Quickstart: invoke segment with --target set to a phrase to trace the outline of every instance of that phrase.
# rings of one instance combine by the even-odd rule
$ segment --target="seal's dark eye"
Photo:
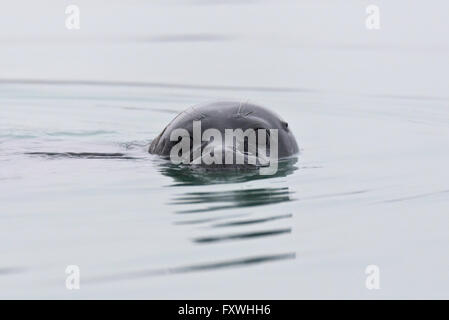
[[[288,123],[286,122],[282,122],[282,124],[287,131],[288,129]]]

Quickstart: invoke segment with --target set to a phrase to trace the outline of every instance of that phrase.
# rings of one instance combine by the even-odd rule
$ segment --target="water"
[[[449,151],[448,40],[440,34],[448,25],[447,19],[438,19],[449,6],[440,0],[436,6],[399,1],[394,4],[382,4],[383,29],[369,33],[364,26],[364,4],[354,1],[342,6],[321,1],[207,3],[199,2],[133,2],[129,4],[113,3],[105,14],[103,1],[80,2],[83,25],[77,34],[63,29],[64,7],[50,0],[26,13],[18,3],[2,11],[0,44],[0,297],[5,298],[340,298],[448,298],[449,268],[447,213],[449,198]],[[213,174],[182,169],[147,153],[149,143],[177,113],[194,104],[223,99],[248,100],[271,108],[287,120],[302,150],[297,162],[282,165],[276,176],[267,178],[244,173]],[[81,290],[65,289],[66,265],[78,265],[81,270]],[[381,269],[381,290],[367,290],[365,268],[372,263]]]

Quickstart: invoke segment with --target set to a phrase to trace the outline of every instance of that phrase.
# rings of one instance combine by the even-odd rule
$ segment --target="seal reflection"
[[[270,179],[291,175],[296,169],[297,158],[280,160],[278,173],[272,176],[264,176],[259,174],[257,170],[209,170],[199,167],[176,165],[169,162],[159,164],[159,172],[173,179],[173,184],[167,187],[178,187],[185,192],[176,195],[169,203],[174,209],[174,213],[178,217],[174,223],[175,227],[190,228],[196,235],[190,239],[193,245],[209,246],[227,242],[230,246],[235,246],[238,253],[241,241],[257,241],[265,239],[272,241],[279,237],[289,237],[292,231],[290,222],[294,215],[289,212],[270,212],[266,210],[259,210],[260,206],[265,206],[294,201],[293,192],[288,186],[251,188],[243,189],[241,183],[264,179]],[[276,251],[270,252],[266,256],[257,256],[257,260],[246,251],[244,257],[239,257],[234,260],[204,263],[204,269],[197,266],[193,269],[198,271],[224,267],[233,267],[250,265],[288,259],[295,259],[295,252]],[[220,184],[232,184],[236,187],[225,191],[212,188],[204,191],[204,187]],[[249,263],[235,263],[235,261],[252,261]]]

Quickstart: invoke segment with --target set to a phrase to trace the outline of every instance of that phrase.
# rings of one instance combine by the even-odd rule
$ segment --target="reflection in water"
[[[291,192],[288,187],[283,187],[279,188],[269,188],[247,189],[242,189],[229,191],[211,192],[196,192],[186,193],[180,196],[173,201],[172,204],[184,206],[190,204],[205,204],[207,207],[194,209],[184,209],[176,212],[179,213],[193,213],[208,212],[226,209],[249,207],[278,203],[292,200],[290,197]],[[215,203],[218,205],[210,205]]]
[[[234,221],[222,223],[214,224],[213,227],[230,227],[237,226],[250,225],[267,222],[281,219],[290,218],[292,217],[291,213],[286,215],[281,215],[264,218],[258,219],[254,219],[238,221]]]
[[[263,231],[249,232],[227,235],[203,237],[200,237],[193,240],[196,243],[209,243],[226,241],[231,240],[241,240],[262,237],[277,235],[291,232],[291,228],[286,228],[284,229],[280,229]]]
[[[237,184],[238,189],[213,191],[196,190],[185,192],[190,185],[200,187],[216,184],[225,184],[246,182],[254,180],[284,177],[293,173],[296,169],[297,158],[291,158],[279,162],[277,174],[270,176],[260,175],[258,170],[251,169],[241,170],[222,170],[175,165],[169,162],[158,163],[158,167],[161,173],[174,179],[174,183],[168,187],[183,186],[183,193],[176,196],[169,204],[179,209],[175,211],[179,218],[174,224],[201,233],[190,239],[194,245],[211,245],[226,242],[231,245],[235,242],[238,246],[235,250],[243,250],[238,244],[242,241],[257,241],[264,239],[282,237],[292,233],[292,229],[288,223],[293,216],[291,213],[281,213],[277,212],[266,215],[267,210],[254,210],[243,212],[237,210],[242,209],[250,209],[257,206],[264,206],[292,201],[292,192],[288,186],[242,189],[240,184]],[[276,253],[271,255],[254,257],[250,251],[246,258],[229,261],[197,265],[188,267],[171,269],[170,272],[185,272],[210,270],[226,267],[232,267],[295,258],[295,253]],[[185,217],[195,217],[198,213],[202,216],[185,220]],[[230,214],[229,210],[236,210],[234,214]],[[153,274],[158,274],[163,271],[154,271]],[[283,220],[288,225],[281,225]],[[225,233],[219,231],[228,231]]]
[[[148,270],[143,270],[132,272],[122,273],[91,278],[83,280],[86,283],[92,283],[116,281],[134,279],[138,279],[152,276],[156,276],[174,274],[194,272],[202,272],[234,267],[243,267],[262,263],[286,260],[295,259],[296,255],[295,253],[290,252],[288,253],[274,254],[270,255],[256,256],[216,262],[208,263],[169,268]]]
[[[228,183],[234,183],[245,182],[262,179],[265,179],[288,176],[298,169],[295,165],[297,161],[296,157],[286,159],[278,161],[278,171],[273,175],[260,175],[259,170],[255,169],[229,170],[209,169],[202,167],[183,166],[173,164],[169,161],[165,161],[159,164],[159,169],[161,173],[174,179],[175,183],[173,186],[188,185],[204,185]]]
[[[178,221],[174,222],[174,224],[183,225],[192,225],[210,222],[228,219],[230,218],[246,216],[248,214],[238,214],[234,215],[230,215],[215,217],[209,218],[205,218],[188,220]]]
[[[191,208],[178,211],[175,213],[182,214],[193,214],[218,211],[221,210],[227,211],[231,209],[244,208],[291,201],[291,192],[288,187],[282,187],[278,188],[262,188],[212,192],[192,192],[184,194],[173,200],[172,204],[177,205],[183,205],[184,208],[191,205],[207,205],[202,208]],[[198,219],[193,219],[183,223],[192,225],[203,224],[209,224],[211,228],[219,230],[225,227],[238,230],[230,234],[209,235],[205,236],[201,235],[191,240],[197,244],[208,244],[217,243],[225,241],[235,241],[248,240],[273,236],[291,233],[291,227],[260,230],[250,230],[240,231],[239,227],[251,227],[261,224],[283,219],[291,218],[293,214],[283,214],[266,217],[262,217],[251,219],[250,218],[235,220],[235,215],[230,215],[223,217],[217,217]],[[216,223],[216,219],[225,220],[224,222]],[[210,205],[215,202],[218,205]]]

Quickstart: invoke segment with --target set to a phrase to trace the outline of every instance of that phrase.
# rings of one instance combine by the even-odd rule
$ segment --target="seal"
[[[149,148],[149,153],[167,157],[170,156],[173,148],[182,139],[173,139],[173,133],[178,129],[183,129],[189,136],[194,138],[199,135],[195,131],[195,122],[201,122],[200,130],[199,134],[200,146],[203,150],[212,144],[217,142],[215,137],[212,142],[204,138],[204,132],[209,129],[213,129],[217,133],[226,134],[228,129],[245,131],[251,129],[258,131],[263,130],[267,133],[268,145],[274,141],[270,137],[270,133],[276,130],[277,146],[277,158],[281,159],[293,156],[299,152],[298,144],[286,121],[280,118],[278,115],[264,107],[249,103],[244,103],[232,101],[222,101],[193,106],[177,115],[152,142]],[[244,147],[244,153],[245,160],[252,158],[260,159],[260,153],[248,145],[248,135],[242,144]],[[193,147],[194,146],[190,145],[190,161],[195,159]],[[232,152],[235,154],[239,152],[238,148],[233,147]],[[216,151],[218,146],[213,146]],[[257,139],[259,142],[259,135]]]

